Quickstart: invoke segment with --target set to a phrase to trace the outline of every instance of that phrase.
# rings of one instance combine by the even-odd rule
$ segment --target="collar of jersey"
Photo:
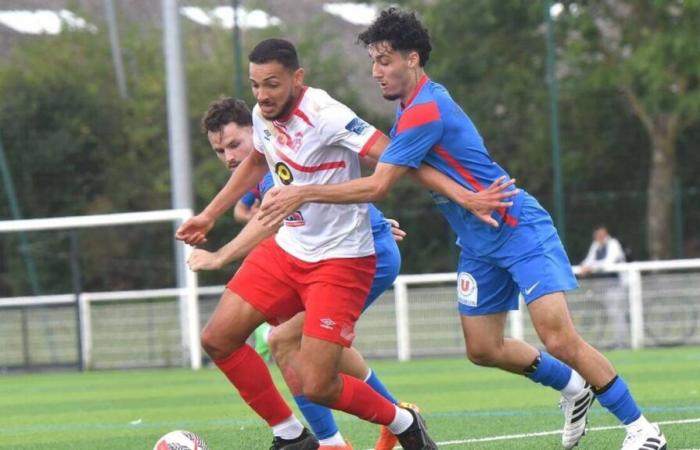
[[[303,85],[301,91],[299,95],[295,101],[293,106],[288,113],[284,116],[274,121],[280,123],[285,123],[289,121],[292,117],[297,109],[304,95],[309,86]]]
[[[411,105],[411,104],[427,81],[430,80],[425,72],[419,80],[414,90],[406,104],[401,103],[401,108],[404,109]]]

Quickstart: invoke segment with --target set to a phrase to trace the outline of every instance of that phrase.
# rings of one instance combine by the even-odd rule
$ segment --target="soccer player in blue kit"
[[[534,381],[561,391],[565,420],[562,436],[562,446],[568,450],[577,444],[585,432],[588,412],[595,398],[626,426],[622,450],[666,449],[666,441],[659,428],[644,417],[625,383],[605,356],[582,339],[575,329],[568,310],[564,292],[578,287],[570,263],[549,215],[533,196],[522,190],[512,198],[512,205],[491,212],[497,227],[489,226],[465,207],[465,203],[434,193],[435,202],[458,236],[457,244],[461,251],[458,266],[457,298],[468,357],[474,363],[524,375]],[[508,175],[490,156],[475,126],[443,86],[431,81],[424,71],[431,49],[429,34],[413,13],[391,8],[382,13],[358,39],[368,48],[372,64],[372,76],[379,84],[383,97],[389,100],[400,100],[391,134],[391,144],[383,151],[373,175],[334,185],[285,186],[270,191],[261,207],[261,219],[266,224],[279,222],[285,215],[307,202],[336,203],[372,202],[381,199],[402,175],[424,163],[447,175],[471,192],[481,191],[493,181]],[[504,337],[507,312],[518,308],[519,295],[523,296],[535,328],[546,349],[542,351],[523,341]]]

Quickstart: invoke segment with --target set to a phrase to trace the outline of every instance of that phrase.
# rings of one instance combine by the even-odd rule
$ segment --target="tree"
[[[605,1],[566,2],[566,12],[563,16],[569,27],[565,52],[572,77],[585,78],[601,87],[613,87],[621,93],[630,109],[639,120],[648,137],[650,157],[647,190],[646,237],[649,256],[654,259],[672,257],[672,227],[673,187],[677,169],[678,142],[682,132],[700,120],[700,48],[697,44],[697,30],[700,25],[700,3],[680,0],[656,1]]]

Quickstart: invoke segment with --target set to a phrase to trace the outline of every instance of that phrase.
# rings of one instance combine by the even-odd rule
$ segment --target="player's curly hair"
[[[392,7],[381,12],[378,18],[372,23],[368,29],[358,35],[358,41],[363,43],[366,46],[380,42],[388,42],[394,50],[403,51],[414,51],[418,52],[420,59],[420,66],[423,67],[427,63],[432,48],[428,31],[421,23],[413,12],[402,11],[394,7]]]
[[[244,101],[228,97],[223,97],[210,104],[201,121],[202,132],[219,132],[223,128],[230,123],[235,123],[239,126],[252,126],[252,116],[248,107]]]

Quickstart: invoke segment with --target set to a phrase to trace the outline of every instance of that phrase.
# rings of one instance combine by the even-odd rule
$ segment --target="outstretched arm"
[[[208,270],[216,270],[234,261],[242,259],[256,246],[262,241],[268,237],[273,235],[277,231],[277,227],[266,227],[254,216],[236,236],[232,240],[216,251],[211,252],[201,249],[195,249],[188,260],[188,264],[191,270],[195,271]]]
[[[297,186],[293,185],[272,189],[265,195],[258,218],[267,226],[279,223],[290,214],[298,209],[302,204],[311,202],[344,204],[351,203],[366,203],[376,201],[384,197],[394,183],[407,171],[409,167],[378,163],[374,172],[371,176],[358,178],[339,184]]]
[[[264,155],[253,150],[233,173],[226,184],[203,211],[198,215],[191,218],[181,225],[176,232],[175,238],[191,245],[198,245],[206,242],[206,235],[213,226],[217,218],[236,203],[246,192],[257,184],[268,169]]]
[[[506,180],[505,176],[499,178],[486,189],[475,193],[465,188],[446,175],[426,164],[422,164],[417,170],[411,171],[412,177],[429,189],[444,195],[471,212],[478,218],[491,226],[498,227],[498,222],[491,215],[495,209],[511,207],[513,203],[506,200],[520,193],[518,189],[505,190],[515,183],[515,179]]]

